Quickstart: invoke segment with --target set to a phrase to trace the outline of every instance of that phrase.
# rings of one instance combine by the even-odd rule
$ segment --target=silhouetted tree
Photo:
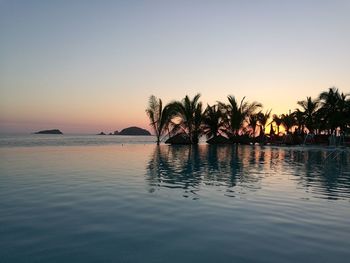
[[[319,114],[320,118],[324,125],[324,128],[328,130],[329,133],[334,133],[337,127],[341,126],[341,121],[339,111],[339,107],[338,103],[340,99],[340,95],[338,89],[334,87],[333,87],[326,91],[322,92],[319,96],[321,106],[320,109]]]
[[[241,142],[241,139],[251,142],[251,137],[255,137],[256,127],[260,127],[260,135],[264,137],[266,126],[274,123],[277,128],[277,134],[280,134],[280,126],[283,125],[287,133],[290,133],[293,127],[297,126],[299,131],[303,132],[307,129],[310,132],[331,134],[337,131],[346,132],[350,132],[350,94],[340,93],[337,88],[333,87],[321,93],[317,99],[307,98],[297,102],[299,108],[292,113],[272,116],[272,121],[268,123],[271,114],[271,110],[264,113],[261,111],[262,105],[255,101],[251,103],[245,101],[245,96],[239,103],[232,94],[227,97],[228,103],[219,102],[211,107],[209,104],[203,113],[202,108],[202,104],[199,100],[201,94],[197,94],[191,99],[187,96],[180,101],[175,101],[164,106],[161,100],[152,95],[149,100],[149,104],[146,111],[157,139],[157,145],[161,140],[161,136],[168,132],[174,135],[180,132],[185,133],[192,144],[197,144],[201,135],[205,135],[209,138],[213,138],[223,133],[227,135],[230,139],[234,141],[236,136],[244,134],[245,136],[239,137],[237,142]],[[275,133],[272,129],[271,134]]]
[[[274,114],[272,118],[272,122],[274,122],[277,128],[277,135],[279,134],[280,130],[280,126],[282,125],[282,121],[281,117],[275,114]]]
[[[225,113],[225,120],[226,134],[230,137],[232,137],[239,134],[239,131],[243,126],[249,116],[255,113],[258,109],[262,107],[261,103],[255,102],[250,103],[246,101],[244,96],[240,103],[238,103],[235,97],[230,95],[226,98],[228,98],[228,104],[220,103],[220,107],[222,108]]]
[[[290,113],[292,114],[282,114],[281,117],[281,121],[283,126],[284,126],[287,133],[288,135],[290,132],[291,128],[295,125],[295,121],[294,114]]]
[[[271,114],[271,110],[264,113],[261,111],[257,114],[258,116],[258,120],[260,128],[260,136],[265,136],[265,130],[268,123],[267,123],[269,119]]]
[[[169,104],[171,111],[174,112],[174,116],[179,117],[180,121],[178,125],[179,129],[180,129],[188,135],[192,144],[197,144],[199,140],[199,136],[201,135],[202,111],[202,104],[199,100],[201,94],[196,94],[192,100],[187,96],[181,101],[176,101]]]
[[[249,125],[252,130],[251,134],[253,138],[254,136],[255,138],[256,131],[256,127],[258,127],[258,114],[251,114],[249,117]]]
[[[157,144],[159,145],[161,137],[166,131],[168,125],[171,118],[171,113],[169,105],[168,105],[163,108],[163,104],[161,99],[159,99],[153,95],[151,95],[149,99],[148,107],[146,110],[146,112],[151,122],[150,123],[154,131],[155,135],[157,139]]]
[[[206,136],[208,139],[214,137],[218,136],[223,129],[224,127],[223,118],[223,114],[221,110],[218,105],[215,105],[211,106],[209,104],[204,112],[202,121],[203,123],[203,132]]]
[[[306,100],[296,102],[300,107],[301,105],[302,110],[300,111],[302,114],[303,119],[303,123],[304,123],[309,132],[313,132],[316,127],[316,121],[317,113],[319,102],[318,100],[312,100],[312,98],[307,96]],[[300,116],[298,111],[296,111],[295,115],[299,123],[299,116]]]

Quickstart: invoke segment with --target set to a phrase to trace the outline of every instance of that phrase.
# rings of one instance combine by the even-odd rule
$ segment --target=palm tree
[[[166,131],[171,117],[169,105],[168,105],[163,108],[163,104],[161,99],[159,99],[153,95],[151,95],[149,99],[148,106],[149,107],[145,110],[150,120],[150,124],[152,127],[157,138],[157,144],[159,145],[161,138],[161,137]]]
[[[298,109],[297,109],[293,112],[294,118],[295,116],[295,121],[297,126],[297,130],[300,132],[304,132],[305,124],[305,119],[304,114],[305,116],[304,112],[303,112]]]
[[[339,97],[338,104],[337,103],[338,108],[338,112],[339,126],[342,131],[345,131],[350,123],[350,99],[347,99],[348,96],[350,96],[350,94],[347,94],[341,93]]]
[[[265,137],[265,129],[267,124],[268,118],[269,120],[271,113],[271,109],[270,111],[266,111],[266,113],[263,113],[261,110],[258,114],[258,118],[260,129],[260,136]]]
[[[281,117],[275,114],[274,114],[272,118],[272,123],[273,121],[276,125],[277,129],[277,135],[279,135],[280,129],[280,125],[282,125],[282,121]]]
[[[257,109],[262,107],[261,103],[255,102],[250,103],[245,101],[245,96],[239,104],[234,96],[229,95],[228,97],[229,104],[220,103],[220,107],[225,111],[226,115],[225,123],[226,125],[226,132],[229,137],[232,137],[238,135],[239,131],[243,126],[249,116],[255,113]]]
[[[335,132],[336,128],[340,126],[341,119],[338,117],[340,117],[338,113],[338,103],[340,99],[341,95],[339,93],[338,89],[334,87],[333,87],[326,91],[322,92],[319,96],[321,106],[319,111],[321,119],[321,120],[324,124],[324,128],[325,128],[332,134]]]
[[[301,110],[303,116],[306,128],[312,133],[316,127],[316,116],[318,108],[319,102],[318,100],[312,100],[312,98],[311,97],[307,97],[306,100],[300,101],[297,102],[298,105],[301,106],[302,110],[302,112]]]
[[[291,129],[295,124],[295,121],[294,114],[290,113],[292,114],[282,114],[281,117],[282,124],[285,128],[288,135],[289,134]]]
[[[258,125],[258,120],[259,122],[258,115],[259,114],[251,114],[249,117],[249,126],[250,126],[252,130],[251,134],[254,138],[255,137],[256,129],[256,128]]]
[[[174,112],[174,116],[175,116],[181,119],[178,125],[179,129],[180,129],[188,135],[190,140],[192,144],[197,144],[199,140],[200,132],[201,134],[202,110],[202,104],[203,103],[199,102],[200,94],[196,94],[192,100],[186,95],[186,96],[182,101],[178,101],[172,102],[169,106],[172,112]]]
[[[347,116],[344,119],[344,131],[346,132],[350,130],[350,99],[347,99],[345,105],[344,115]],[[350,94],[347,94],[347,96],[350,96]]]
[[[208,139],[211,138],[215,137],[219,135],[223,128],[223,114],[221,110],[218,105],[215,105],[211,106],[209,104],[203,114],[203,121],[202,119],[203,127],[203,132],[207,137]]]

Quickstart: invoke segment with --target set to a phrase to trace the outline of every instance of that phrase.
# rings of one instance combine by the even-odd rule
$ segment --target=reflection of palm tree
[[[237,147],[233,147],[235,148],[232,148],[231,158],[229,159],[230,171],[229,183],[229,187],[233,187],[236,186],[237,182],[237,178],[240,174],[242,169],[241,166],[241,161],[238,154],[239,148]]]
[[[149,99],[149,104],[147,110],[146,108],[146,112],[151,122],[150,124],[152,127],[157,138],[157,143],[159,146],[161,136],[165,133],[168,125],[171,118],[170,109],[168,105],[163,108],[163,104],[161,99],[157,99],[153,94]]]
[[[223,115],[221,109],[216,105],[210,106],[208,105],[203,115],[203,133],[206,135],[208,139],[213,137],[217,137],[219,135],[223,128]]]
[[[295,161],[298,162],[305,163],[304,170],[304,176],[301,177],[302,183],[310,189],[318,194],[326,195],[329,198],[337,199],[337,198],[345,195],[350,196],[350,176],[342,172],[342,168],[349,166],[349,159],[347,155],[340,154],[334,159],[327,161],[327,153],[320,151],[305,151],[303,157],[305,157]],[[319,178],[315,179],[315,173],[316,173]],[[341,188],[341,191],[338,190]]]
[[[245,96],[239,104],[235,97],[231,95],[227,97],[229,102],[227,105],[222,103],[220,103],[221,108],[225,111],[226,115],[225,123],[226,127],[226,132],[229,137],[232,137],[239,134],[239,130],[242,128],[248,117],[256,112],[256,110],[262,107],[261,103],[255,102],[250,103],[245,100]]]
[[[210,145],[208,149],[208,153],[207,158],[209,174],[212,171],[217,171],[219,168],[218,151],[218,147],[221,147],[217,145]]]
[[[201,133],[202,111],[202,104],[203,103],[199,102],[200,94],[196,94],[192,100],[187,96],[180,102],[176,101],[170,104],[171,109],[180,120],[179,128],[184,132],[187,133],[189,137],[192,144],[197,144]]]
[[[242,170],[239,157],[237,153],[238,150],[228,146],[196,146],[171,146],[173,147],[159,146],[156,147],[152,156],[147,165],[148,180],[152,186],[171,188],[181,188],[187,191],[196,192],[204,179],[209,184],[216,181],[224,181],[228,187],[235,186],[239,174]]]
[[[228,191],[233,191],[238,182],[243,183],[249,183],[249,187],[256,187],[258,182],[262,178],[259,174],[250,172],[253,170],[262,170],[267,169],[277,172],[286,168],[286,156],[288,156],[288,163],[293,164],[287,167],[293,174],[298,175],[300,182],[315,191],[329,197],[337,198],[340,192],[348,197],[350,196],[350,175],[341,171],[347,171],[350,164],[348,156],[345,152],[332,159],[325,162],[327,155],[324,151],[301,151],[298,149],[265,148],[252,148],[248,146],[233,147],[229,146],[207,145],[195,146],[191,146],[175,146],[171,147],[163,146],[156,146],[152,156],[147,165],[147,180],[152,187],[158,187],[170,189],[182,189],[185,193],[198,191],[203,183],[207,185],[215,185],[224,183]],[[340,187],[343,191],[338,191]],[[270,167],[266,167],[269,163]]]
[[[180,146],[174,146],[170,148],[165,146],[157,146],[147,166],[147,170],[150,177],[149,179],[152,185],[157,185],[169,188],[179,188],[195,190],[198,188],[201,180],[198,170],[202,168],[198,155],[198,151],[192,149],[194,147]]]
[[[147,168],[148,173],[150,182],[151,182],[151,185],[157,185],[162,182],[162,176],[165,170],[166,171],[171,171],[171,168],[165,157],[167,155],[161,150],[165,149],[158,145],[156,146],[152,157],[148,163]]]

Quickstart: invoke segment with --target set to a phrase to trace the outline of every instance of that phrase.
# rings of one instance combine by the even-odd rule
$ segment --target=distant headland
[[[147,130],[139,127],[133,126],[126,128],[120,131],[121,132],[115,131],[113,133],[109,133],[109,135],[121,135],[138,136],[149,136],[152,134]],[[106,135],[106,133],[102,132],[96,135]]]
[[[58,129],[53,129],[49,130],[43,130],[33,133],[36,134],[64,134]]]

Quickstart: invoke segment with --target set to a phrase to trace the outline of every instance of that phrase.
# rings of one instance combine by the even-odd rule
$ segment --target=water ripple
[[[342,154],[327,160],[329,149],[237,146],[212,146],[206,145],[177,147],[136,144],[129,145],[65,147],[1,147],[0,152],[0,255],[0,262],[218,262],[342,262],[350,256],[350,171],[350,155]]]

